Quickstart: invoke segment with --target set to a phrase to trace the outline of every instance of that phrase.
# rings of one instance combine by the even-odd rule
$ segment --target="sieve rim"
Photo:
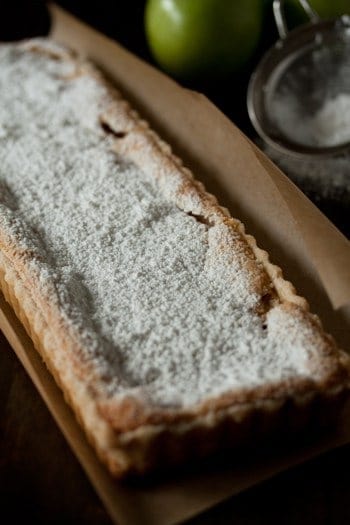
[[[267,111],[265,111],[264,96],[264,87],[271,75],[270,70],[272,71],[282,64],[292,53],[296,49],[301,38],[310,40],[318,34],[326,33],[332,30],[335,31],[350,29],[350,17],[346,15],[333,19],[324,21],[307,23],[290,31],[286,37],[280,39],[265,53],[250,77],[247,92],[247,109],[250,120],[255,130],[258,134],[265,142],[279,151],[297,157],[330,157],[344,153],[350,149],[350,141],[330,146],[310,146],[289,140],[280,132],[278,135],[271,132],[267,123]],[[303,43],[298,48],[302,49]]]

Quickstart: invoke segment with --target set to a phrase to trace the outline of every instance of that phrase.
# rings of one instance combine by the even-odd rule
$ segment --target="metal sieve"
[[[247,97],[248,112],[254,128],[265,142],[283,152],[298,156],[332,156],[350,149],[350,17],[345,15],[333,20],[322,20],[306,0],[298,0],[309,18],[309,22],[289,32],[286,23],[283,0],[274,0],[273,7],[274,15],[280,38],[276,43],[264,56],[250,79]]]

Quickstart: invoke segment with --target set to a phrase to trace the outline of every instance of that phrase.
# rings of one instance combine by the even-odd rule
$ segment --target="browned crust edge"
[[[116,134],[115,147],[117,152],[142,165],[145,145],[151,159],[150,166],[160,163],[166,169],[157,178],[162,186],[162,177],[175,176],[183,182],[175,197],[180,208],[187,212],[186,194],[194,192],[199,198],[200,206],[196,213],[210,223],[219,221],[240,232],[243,241],[269,277],[265,279],[263,271],[255,284],[260,290],[270,294],[269,300],[280,302],[304,319],[323,342],[322,358],[328,362],[329,374],[321,384],[298,380],[278,383],[272,386],[225,394],[207,401],[193,410],[163,411],[147,410],[133,399],[126,399],[121,402],[107,400],[100,402],[98,392],[91,391],[85,378],[91,379],[94,372],[79,361],[80,349],[79,339],[66,324],[58,308],[50,296],[40,293],[38,277],[29,269],[31,254],[22,252],[7,237],[5,232],[0,231],[0,285],[7,300],[11,304],[65,395],[67,402],[72,406],[90,441],[113,474],[120,477],[131,471],[142,472],[162,462],[175,462],[187,456],[189,450],[194,448],[187,444],[195,436],[202,436],[202,443],[197,443],[199,456],[219,447],[222,442],[219,429],[229,426],[235,429],[234,435],[246,436],[245,432],[240,431],[257,411],[267,421],[269,415],[278,413],[287,400],[292,398],[296,406],[306,406],[318,395],[332,400],[349,387],[349,357],[337,350],[332,339],[323,333],[318,318],[308,313],[306,300],[297,296],[292,285],[283,279],[282,271],[270,262],[266,252],[258,248],[254,238],[246,233],[241,222],[230,217],[227,211],[218,205],[215,197],[206,193],[202,184],[194,180],[192,174],[171,151],[170,147],[159,138],[137,114],[103,78],[91,65],[81,64],[82,74],[92,74],[105,84],[110,95],[106,101],[106,110],[100,120]],[[45,53],[52,57],[52,49],[48,52],[44,45],[36,43],[32,50],[29,43],[27,47],[29,51]],[[154,444],[161,441],[163,453],[161,457],[154,453]],[[55,53],[55,59],[69,60],[69,53],[65,50],[60,57]],[[124,125],[122,130],[115,127],[116,114]],[[210,435],[210,446],[204,441]],[[164,450],[171,450],[166,459]]]

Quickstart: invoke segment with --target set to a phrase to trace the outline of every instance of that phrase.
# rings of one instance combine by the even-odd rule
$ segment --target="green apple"
[[[238,70],[251,58],[258,44],[262,26],[262,0],[148,0],[145,9],[145,30],[150,49],[155,59],[168,73],[181,78],[211,78],[229,74]]]
[[[263,8],[263,33],[260,45],[261,53],[270,48],[278,38],[278,34],[273,14],[273,0],[262,0]],[[350,14],[350,0],[309,0],[310,4],[322,19],[328,19],[338,17],[344,14]],[[288,28],[291,30],[309,21],[309,19],[302,7],[299,0],[284,0],[284,5],[281,7],[284,9]]]
[[[320,16],[320,17],[325,19],[330,18],[334,18],[341,15],[350,13],[350,0],[309,0],[310,4]],[[288,3],[299,9],[299,5],[300,5],[298,0],[288,0],[287,4]]]
[[[350,14],[350,0],[309,0],[310,4],[323,20],[337,17],[346,14]],[[300,4],[299,0],[285,0],[287,22],[291,28],[308,21],[308,18]],[[264,0],[265,8],[272,9],[273,0]]]

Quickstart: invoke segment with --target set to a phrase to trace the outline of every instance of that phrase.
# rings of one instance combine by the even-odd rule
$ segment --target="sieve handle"
[[[284,0],[273,0],[273,8],[274,16],[278,31],[281,39],[285,39],[288,34],[288,28],[285,15],[284,4]],[[310,19],[311,23],[316,23],[320,21],[320,18],[316,11],[313,9],[307,0],[298,0],[301,6]]]

